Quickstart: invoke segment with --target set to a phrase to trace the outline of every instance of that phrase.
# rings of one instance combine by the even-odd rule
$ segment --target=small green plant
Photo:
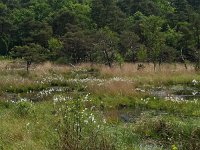
[[[32,83],[34,84],[28,85],[23,84],[21,85],[15,85],[11,86],[13,85],[4,88],[3,90],[10,93],[26,93],[30,91],[40,91],[45,89],[49,86],[46,84]]]
[[[115,56],[115,60],[120,67],[122,67],[122,65],[124,62],[124,60],[122,56],[118,53],[116,53]]]
[[[138,64],[137,70],[144,70],[145,68],[144,64]]]
[[[7,109],[11,107],[11,103],[8,101],[0,101],[0,107],[4,108],[8,108]]]
[[[175,146],[177,145],[172,145],[172,150],[177,150],[179,149]]]
[[[16,109],[17,113],[21,116],[26,116],[32,113],[33,111],[33,103],[29,101],[26,99],[21,99],[20,101],[16,102]]]

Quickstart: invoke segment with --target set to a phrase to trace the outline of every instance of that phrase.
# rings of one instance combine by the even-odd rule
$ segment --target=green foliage
[[[21,99],[20,101],[16,102],[16,110],[19,115],[24,117],[28,115],[33,114],[34,108],[33,107],[33,103],[30,102],[25,99]]]
[[[122,56],[118,53],[115,54],[115,59],[118,65],[121,67],[124,62],[124,60]]]
[[[63,44],[59,39],[55,38],[51,38],[48,42],[48,47],[50,51],[50,56],[52,60],[54,60],[58,57],[60,52],[63,48]]]
[[[93,0],[92,2],[91,11],[91,15],[93,20],[97,25],[99,28],[103,28],[107,26],[111,29],[115,31],[120,31],[123,26],[122,24],[124,20],[125,16],[122,11],[118,8],[114,0],[106,0],[108,1],[102,0]]]
[[[135,129],[135,131],[140,133],[141,134],[146,135],[146,137],[152,137],[155,139],[159,138],[159,139],[163,140],[164,143],[168,143],[173,146],[172,147],[173,150],[182,149],[194,149],[199,148],[199,143],[198,145],[199,140],[192,140],[193,138],[191,137],[196,137],[199,131],[199,128],[194,128],[192,122],[188,122],[186,123],[175,117],[159,117],[148,119],[147,118],[151,116],[146,115],[148,116],[143,116],[144,118],[140,120],[140,121],[136,123],[137,125]],[[145,120],[146,118],[146,122]],[[141,124],[142,122],[142,126]]]
[[[14,24],[19,24],[24,22],[28,19],[33,19],[35,16],[34,12],[31,10],[24,8],[20,8],[22,9],[15,9],[11,11],[13,12],[8,15],[10,15],[9,18],[13,23]]]
[[[97,52],[97,61],[102,62],[103,62],[110,67],[111,67],[115,59],[115,55],[117,51],[117,47],[118,45],[119,39],[116,32],[114,32],[107,27],[105,27],[98,31],[96,35],[97,43],[95,45],[95,49]]]
[[[60,40],[55,38],[51,38],[48,42],[49,48],[51,50],[59,50],[63,48],[63,44]]]
[[[138,61],[145,62],[146,61],[148,57],[147,56],[147,50],[145,46],[143,44],[138,51],[137,54]]]
[[[113,0],[43,0],[34,0],[30,1],[24,0],[14,0],[8,1],[2,0],[0,3],[0,55],[6,56],[10,55],[10,51],[18,46],[23,47],[32,43],[43,47],[50,50],[48,60],[53,61],[57,61],[57,63],[69,63],[98,62],[110,65],[115,62],[119,53],[123,60],[127,62],[135,62],[141,60],[138,56],[142,44],[147,48],[147,56],[146,60],[150,61],[157,65],[157,63],[177,61],[175,62],[184,62],[188,61],[196,63],[197,67],[199,66],[200,32],[199,12],[200,4],[198,1],[190,0],[124,0],[117,1]],[[173,53],[173,58],[167,59],[169,53]]]
[[[14,59],[19,58],[20,58],[26,61],[27,63],[27,71],[29,71],[29,68],[30,66],[33,62],[38,63],[39,63],[46,60],[47,59],[49,55],[49,51],[43,47],[39,45],[35,44],[34,45],[33,43],[28,45],[22,46],[17,46],[12,49],[10,53],[11,57],[16,58]]]
[[[65,55],[67,59],[68,57],[68,63],[70,63],[70,62],[75,64],[83,62],[92,61],[91,54],[91,52],[93,47],[90,35],[91,36],[90,32],[87,31],[89,30],[84,30],[79,27],[75,25],[71,25],[67,27],[68,32],[64,35],[63,40],[64,48],[61,52],[64,57]]]
[[[46,60],[44,59],[49,55],[45,55],[49,52],[47,50],[39,45],[35,44],[29,44],[31,45],[22,46],[18,46],[14,47],[11,51],[11,56],[14,58],[21,58],[29,62],[38,62]]]
[[[123,54],[127,61],[131,61],[135,62],[136,60],[136,54],[138,50],[138,49],[140,46],[139,41],[140,39],[138,35],[133,32],[129,31],[124,31],[120,36],[120,43],[123,48],[124,49]]]
[[[6,13],[7,9],[7,7],[4,3],[0,2],[0,13],[1,15]]]
[[[162,47],[163,47],[165,43],[165,39],[164,32],[162,32],[162,27],[164,23],[164,21],[161,17],[153,16],[148,16],[150,17],[145,17],[142,21],[141,26],[140,24],[142,31],[142,35],[144,36],[145,42],[146,48],[147,46],[149,56],[148,57],[154,64],[155,65],[157,64],[155,63],[162,61],[160,60],[162,53]]]

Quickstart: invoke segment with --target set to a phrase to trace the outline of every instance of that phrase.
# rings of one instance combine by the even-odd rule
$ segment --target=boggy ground
[[[138,64],[125,64],[121,67],[115,66],[111,68],[100,65],[83,64],[78,66],[55,65],[50,63],[46,63],[41,65],[33,66],[28,74],[23,68],[20,61],[14,62],[11,60],[3,60],[0,64],[0,149],[4,150],[11,149],[23,149],[27,150],[36,149],[40,150],[51,149],[71,150],[100,149],[104,150],[115,149],[123,150],[152,149],[167,149],[200,150],[200,103],[199,99],[200,85],[200,79],[199,72],[195,71],[191,64],[186,71],[183,64],[164,64],[154,72],[152,64],[144,64],[145,68],[141,70],[137,70]]]

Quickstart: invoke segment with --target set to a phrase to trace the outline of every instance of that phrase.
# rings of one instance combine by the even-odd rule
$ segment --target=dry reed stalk
[[[46,75],[51,71],[57,73],[62,73],[60,74],[68,72],[72,69],[68,66],[66,65],[56,65],[49,62],[46,62],[42,64],[36,66],[34,70],[34,73],[40,76]]]

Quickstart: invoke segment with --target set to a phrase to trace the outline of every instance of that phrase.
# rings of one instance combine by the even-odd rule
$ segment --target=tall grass
[[[4,102],[0,101],[0,149],[10,149],[14,150],[25,149],[29,150],[34,149],[42,150],[53,149],[58,149],[57,144],[59,140],[57,132],[55,130],[56,121],[55,117],[51,114],[51,110],[53,109],[52,104],[47,102],[44,103],[34,104],[34,111],[29,111],[30,109],[30,105],[17,104],[9,102]]]
[[[87,87],[88,92],[99,95],[103,94],[118,95],[135,95],[137,94],[135,90],[135,85],[133,83],[121,81],[108,81],[103,84],[98,84],[100,85],[94,84],[88,84]]]
[[[166,145],[177,145],[175,146],[179,148],[177,149],[188,150],[196,150],[200,149],[200,137],[199,139],[200,128],[195,125],[192,121],[186,121],[188,122],[183,121],[178,118],[170,117],[152,117],[154,118],[147,116],[142,116],[142,118],[138,121],[136,123],[134,127],[134,131],[146,137],[147,138],[152,138],[157,139]]]

